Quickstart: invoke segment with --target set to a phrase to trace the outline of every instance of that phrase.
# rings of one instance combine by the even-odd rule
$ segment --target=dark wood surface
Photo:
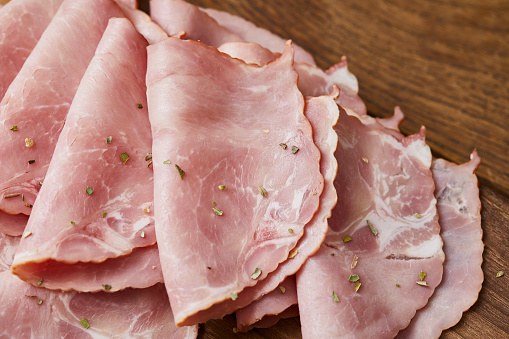
[[[385,117],[391,115],[395,105],[400,105],[407,116],[401,130],[406,134],[416,133],[421,125],[427,126],[427,140],[435,156],[461,163],[467,161],[471,151],[476,147],[483,160],[478,172],[481,184],[482,219],[485,247],[483,268],[485,275],[485,281],[477,303],[466,313],[457,325],[443,333],[442,338],[509,338],[509,307],[508,303],[509,183],[509,0],[448,0],[418,1],[396,0],[340,0],[189,0],[194,4],[228,11],[241,16],[285,38],[290,38],[312,53],[320,67],[326,68],[339,61],[342,55],[349,57],[349,67],[359,80],[361,97],[365,100],[369,113],[374,116]],[[283,321],[270,329],[254,330],[245,335],[232,333],[235,322],[232,315],[220,321],[210,321],[200,328],[199,338],[300,338],[300,325],[297,318]],[[499,269],[507,271],[506,277],[494,278]],[[141,8],[148,9],[148,1],[140,1]]]

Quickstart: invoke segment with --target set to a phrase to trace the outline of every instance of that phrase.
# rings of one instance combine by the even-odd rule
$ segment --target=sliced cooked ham
[[[53,289],[88,291],[102,290],[105,279],[113,291],[129,287],[148,287],[162,280],[157,253],[153,212],[153,173],[145,158],[150,152],[152,142],[147,110],[145,78],[146,70],[146,41],[127,19],[111,19],[94,56],[82,80],[67,116],[66,123],[58,141],[49,169],[28,223],[25,233],[30,235],[22,239],[11,270],[24,280],[34,283],[43,278],[45,287]],[[108,268],[110,276],[106,275],[105,268]]]
[[[303,338],[337,337],[382,338],[394,337],[400,329],[406,327],[417,310],[423,307],[442,278],[442,263],[444,259],[433,190],[434,185],[430,170],[431,162],[430,149],[424,144],[424,128],[420,133],[404,138],[395,138],[378,120],[349,111],[341,114],[337,127],[339,142],[336,156],[340,165],[335,185],[338,192],[338,204],[329,220],[329,232],[319,251],[309,259],[297,274],[297,288]]]
[[[443,280],[424,308],[418,311],[408,327],[398,334],[397,338],[438,338],[443,330],[453,326],[461,319],[462,313],[476,302],[483,280],[483,273],[481,267],[483,249],[479,194],[478,183],[475,172],[480,163],[480,159],[475,150],[469,162],[462,165],[457,165],[441,159],[434,160],[432,166],[433,176],[436,184],[435,193],[441,228],[441,235],[443,239],[445,256]]]
[[[42,2],[39,0],[18,0],[9,2],[0,12],[0,68],[2,75],[0,78],[0,101],[5,94],[9,85],[14,79],[22,67],[25,61],[37,43],[41,36],[60,6],[62,0],[49,0]]]
[[[15,253],[21,237],[16,237],[10,236],[0,232],[0,272],[4,271],[9,270]]]
[[[84,0],[65,0],[62,5],[14,80],[0,103],[0,162],[5,165],[0,172],[0,210],[10,214],[22,214],[29,215],[44,178],[67,113],[80,81],[90,61],[110,17],[123,17],[122,10],[111,0],[88,1]],[[11,194],[19,194],[17,198],[4,199]],[[21,227],[14,235],[19,235],[24,231]],[[17,130],[13,131],[15,125]]]
[[[121,7],[125,15],[133,24],[136,28],[139,33],[146,39],[149,44],[153,44],[163,40],[169,36],[165,32],[159,25],[152,21],[151,17],[145,13],[141,11],[136,9],[136,7],[133,8],[121,5]]]
[[[241,17],[222,11],[216,10],[211,8],[201,9],[217,22],[217,23],[245,41],[250,42],[257,43],[267,48],[275,53],[282,53],[287,39],[284,39],[274,34],[267,30],[257,26],[251,22]],[[296,44],[293,44],[295,51],[295,62],[303,62],[312,65],[316,65],[312,55]],[[160,2],[165,0],[156,0]]]
[[[0,337],[13,338],[124,338],[196,338],[198,330],[197,326],[177,328],[174,324],[173,317],[164,286],[160,284],[144,289],[129,289],[115,293],[108,293],[102,292],[94,293],[62,292],[52,291],[25,283],[7,271],[0,274],[0,302],[2,306],[0,313]]]
[[[298,316],[297,297],[296,285],[295,280],[295,276],[291,276],[287,278],[273,291],[264,296],[259,300],[252,303],[246,307],[241,309],[236,312],[237,328],[240,332],[246,332],[255,327],[262,328],[266,328],[272,326],[282,319]]]
[[[264,279],[283,262],[304,232],[304,227],[316,212],[323,186],[323,178],[319,170],[320,153],[313,143],[310,124],[304,116],[304,100],[297,88],[297,75],[293,68],[293,50],[289,45],[280,58],[264,67],[257,67],[232,58],[200,42],[170,38],[164,42],[149,46],[147,79],[149,111],[153,137],[155,184],[155,205],[157,236],[165,282],[175,315],[177,325],[197,323],[211,318],[205,314],[203,318],[192,318],[194,314],[223,301]]]
[[[330,95],[307,99],[305,114],[313,128],[313,138],[315,143],[321,151],[320,170],[324,178],[324,188],[321,196],[319,209],[310,222],[306,225],[304,234],[294,249],[296,255],[280,265],[262,281],[251,287],[247,287],[240,293],[235,301],[230,299],[224,301],[198,313],[192,317],[197,321],[203,322],[211,318],[219,318],[251,303],[277,288],[280,282],[288,276],[295,274],[309,256],[316,252],[322,242],[327,231],[327,220],[336,202],[337,198],[333,183],[337,170],[337,162],[333,155],[337,145],[337,136],[332,127],[336,124],[339,112],[338,107],[334,101],[338,94],[337,87]]]

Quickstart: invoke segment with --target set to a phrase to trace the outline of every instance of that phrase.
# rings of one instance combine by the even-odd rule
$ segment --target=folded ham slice
[[[0,273],[0,302],[2,306],[0,313],[0,337],[11,338],[142,338],[159,338],[186,339],[196,338],[198,330],[197,326],[177,328],[174,324],[171,308],[163,285],[159,284],[146,289],[130,289],[112,294],[103,292],[96,293],[60,292],[35,287],[20,280],[9,272]]]
[[[445,260],[443,280],[424,308],[418,311],[408,327],[397,335],[397,338],[438,338],[443,330],[453,326],[461,319],[462,313],[476,302],[483,280],[483,274],[481,266],[483,249],[479,193],[478,184],[475,172],[480,163],[480,158],[475,151],[471,156],[471,160],[463,165],[457,165],[441,159],[435,159],[432,166],[433,176],[436,184],[435,193],[441,228],[441,233],[444,243]]]
[[[12,82],[22,67],[25,61],[39,40],[41,36],[60,6],[62,0],[49,0],[42,2],[39,0],[18,0],[9,2],[0,12],[0,69],[2,73],[0,80],[0,100],[4,96],[10,83]]]
[[[21,237],[16,237],[10,236],[0,232],[0,272],[7,270],[9,270],[15,253]]]
[[[111,19],[94,56],[82,80],[67,116],[66,123],[58,141],[49,169],[30,218],[11,270],[24,280],[34,283],[44,278],[44,288],[86,291],[101,291],[105,283],[111,286],[110,292],[129,287],[148,287],[162,280],[157,253],[153,212],[153,173],[144,157],[150,152],[152,141],[147,109],[145,80],[146,68],[146,41],[127,19]]]
[[[22,214],[29,215],[44,178],[67,113],[80,81],[90,61],[110,17],[124,17],[118,5],[110,0],[89,1],[85,0],[65,0],[62,5],[12,83],[0,104],[0,161],[3,166],[0,176],[0,210],[10,214]],[[24,230],[21,226],[16,232],[9,231],[10,235],[21,235]],[[18,196],[5,199],[13,194]]]
[[[323,185],[323,178],[319,170],[320,153],[313,143],[310,124],[304,116],[304,100],[297,88],[297,75],[293,68],[293,50],[289,45],[280,58],[264,67],[257,67],[232,58],[200,42],[170,38],[162,43],[149,46],[147,80],[150,121],[152,126],[154,159],[156,229],[165,282],[178,326],[204,321],[192,317],[195,313],[221,302],[262,280],[283,262],[304,232],[304,227],[316,212]]]
[[[423,307],[442,278],[442,263],[444,259],[433,190],[434,186],[430,170],[431,158],[429,147],[424,144],[424,128],[420,133],[405,138],[398,137],[375,119],[348,111],[341,115],[337,127],[339,142],[336,156],[340,165],[335,185],[338,192],[338,205],[329,221],[329,230],[325,240],[317,254],[310,258],[297,274],[297,288],[303,338],[340,337],[369,337],[386,338],[395,336],[399,330],[407,326],[416,310]]]
[[[147,14],[139,10],[120,4],[120,8],[121,7],[125,15],[133,24],[136,28],[139,33],[146,39],[149,44],[153,44],[163,40],[169,36],[165,32],[159,25],[152,21],[151,17]]]

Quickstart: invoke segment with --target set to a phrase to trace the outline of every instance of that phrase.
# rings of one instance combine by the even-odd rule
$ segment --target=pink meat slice
[[[264,67],[257,67],[232,58],[200,42],[170,38],[164,42],[149,46],[147,79],[149,112],[152,127],[154,156],[156,229],[164,278],[178,325],[197,323],[212,318],[205,313],[203,319],[192,318],[194,314],[230,298],[230,293],[236,293],[263,280],[283,262],[304,232],[304,227],[317,211],[324,180],[319,170],[320,152],[313,143],[310,124],[304,115],[304,100],[297,88],[297,75],[293,68],[293,51],[290,45],[280,58]],[[226,185],[224,190],[218,189],[218,185]],[[252,278],[254,272],[261,273]]]
[[[424,128],[420,133],[404,138],[396,138],[378,120],[365,116],[359,116],[349,110],[341,115],[336,129],[339,139],[336,157],[340,165],[335,185],[338,192],[338,203],[329,221],[329,232],[319,251],[305,263],[297,275],[297,288],[303,338],[335,337],[384,338],[394,337],[399,330],[407,326],[417,310],[423,307],[442,278],[444,257],[436,207],[436,201],[433,195],[434,185],[430,169],[431,163],[431,153],[424,141]],[[421,272],[427,273],[423,280],[428,286],[421,286]],[[355,286],[356,275],[360,284]],[[374,230],[369,229],[368,219]]]
[[[4,271],[9,270],[12,263],[13,258],[19,243],[21,237],[16,237],[10,236],[0,232],[0,272]]]
[[[298,316],[297,295],[295,276],[290,276],[283,281],[276,289],[263,297],[259,300],[252,303],[248,306],[239,310],[236,312],[237,328],[241,332],[246,332],[255,327],[262,328],[266,328],[272,326],[282,319]]]
[[[25,235],[30,232],[21,242],[11,270],[24,280],[34,283],[43,277],[45,287],[53,289],[75,289],[81,291],[101,291],[103,282],[98,279],[70,279],[83,276],[87,266],[87,275],[94,276],[95,266],[100,272],[96,275],[103,276],[104,266],[113,271],[115,267],[107,261],[119,257],[115,262],[119,267],[109,279],[112,291],[130,287],[147,287],[161,281],[157,252],[153,211],[153,173],[145,158],[150,152],[152,140],[147,108],[145,79],[147,42],[127,19],[111,19],[95,54],[82,80],[67,116],[66,123],[60,136],[44,182],[26,228]],[[135,273],[124,272],[126,262],[141,263]],[[126,258],[135,248],[152,247],[142,251],[138,249],[133,258]],[[131,281],[125,280],[126,275],[133,276]]]
[[[7,271],[0,274],[0,300],[2,307],[0,314],[0,337],[5,338],[119,338],[197,338],[198,326],[176,328],[171,309],[163,284],[159,284],[145,289],[129,289],[115,293],[100,292],[96,293],[59,292],[36,287],[25,283]]]
[[[443,280],[424,308],[418,311],[408,327],[397,335],[397,338],[438,338],[443,330],[453,326],[461,319],[462,313],[476,302],[483,280],[483,273],[481,267],[483,249],[479,194],[478,183],[475,172],[480,163],[480,158],[475,151],[471,156],[471,160],[463,165],[457,165],[441,159],[435,159],[432,166],[433,176],[436,184],[435,191],[443,241],[445,256]]]
[[[60,6],[62,0],[49,0],[42,2],[39,0],[16,0],[8,3],[0,12],[0,69],[2,72],[0,79],[0,100],[4,96],[10,83],[12,82],[22,67],[25,61],[39,40],[41,36]]]
[[[275,53],[282,53],[287,39],[282,38],[263,28],[257,26],[251,22],[241,17],[228,13],[228,12],[216,10],[211,8],[201,9],[217,22],[217,23],[245,41],[256,43],[265,47]],[[312,65],[316,65],[312,55],[301,47],[293,43],[295,50],[295,62],[303,62]],[[165,0],[156,0],[160,2]]]
[[[269,274],[266,278],[255,285],[244,289],[235,301],[229,299],[197,313],[191,319],[197,322],[203,322],[211,318],[219,318],[240,308],[245,307],[278,287],[279,283],[289,276],[294,275],[310,255],[316,252],[322,242],[327,231],[327,220],[336,202],[337,197],[333,182],[337,172],[337,162],[333,155],[337,145],[337,136],[332,127],[336,124],[339,114],[338,107],[334,101],[338,94],[337,87],[331,95],[307,99],[305,113],[313,128],[313,140],[321,151],[320,170],[324,178],[324,186],[320,201],[319,209],[312,219],[306,226],[302,237],[293,250],[298,254],[279,265],[277,269]]]
[[[122,10],[111,0],[88,1],[84,0],[65,0],[62,5],[14,80],[0,103],[0,162],[5,165],[0,172],[0,210],[8,214],[29,214],[47,170],[67,113],[80,81],[90,61],[110,17],[123,17]],[[5,199],[6,195],[21,194],[16,198]],[[19,235],[24,231],[21,227],[14,235]],[[32,143],[27,138],[34,142],[33,147],[26,147]],[[17,126],[17,131],[10,130],[13,126]]]
[[[136,9],[136,7],[132,7],[124,6],[120,4],[120,6],[123,11],[125,15],[133,24],[136,28],[139,33],[146,39],[149,44],[153,44],[163,40],[169,36],[165,32],[159,25],[152,21],[151,17],[142,11]]]

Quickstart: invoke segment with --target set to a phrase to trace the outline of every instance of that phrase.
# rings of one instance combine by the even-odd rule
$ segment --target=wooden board
[[[361,97],[365,100],[370,115],[385,117],[391,115],[394,105],[400,105],[407,116],[401,130],[406,134],[416,133],[421,125],[427,126],[427,140],[436,156],[460,163],[466,161],[471,151],[476,147],[483,161],[478,173],[481,183],[482,219],[485,247],[483,268],[485,275],[485,281],[477,303],[466,313],[457,325],[443,333],[442,338],[509,338],[508,267],[509,219],[509,163],[509,2],[505,0],[458,0],[418,1],[396,0],[381,1],[371,0],[249,0],[189,0],[194,4],[228,11],[241,16],[285,38],[290,38],[313,54],[320,67],[326,68],[339,61],[342,55],[349,57],[349,67],[359,80]],[[220,321],[215,320],[201,326],[198,338],[297,338],[301,336],[298,318],[282,321],[270,329],[254,330],[246,334],[234,334],[235,321],[232,315]],[[506,277],[494,278],[499,269],[507,271]],[[141,8],[148,11],[148,1],[140,1]]]

